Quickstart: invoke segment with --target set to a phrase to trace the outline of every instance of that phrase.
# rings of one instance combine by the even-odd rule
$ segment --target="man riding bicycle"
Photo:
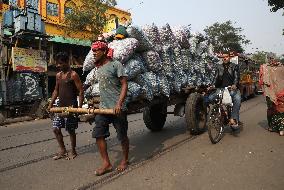
[[[237,129],[239,128],[238,123],[239,125],[239,113],[241,105],[241,96],[239,88],[238,90],[239,85],[240,75],[239,66],[235,64],[230,61],[230,56],[228,55],[223,57],[223,64],[221,64],[217,66],[216,73],[213,82],[213,86],[211,87],[220,88],[230,87],[230,93],[232,100],[233,104],[231,116],[230,120],[230,124],[233,129]],[[209,102],[213,102],[217,95],[217,91],[216,93],[210,94],[208,98]]]

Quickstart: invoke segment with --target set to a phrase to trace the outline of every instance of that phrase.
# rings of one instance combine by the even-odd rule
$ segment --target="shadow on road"
[[[185,119],[181,118],[172,123],[166,123],[164,128],[162,131],[158,132],[152,132],[146,129],[147,130],[143,133],[134,137],[130,137],[130,160],[131,164],[136,163],[138,163],[148,159],[160,152],[164,150],[167,146],[167,144],[172,144],[180,140],[178,139],[180,138],[175,138],[178,136],[186,133],[186,129],[184,120]],[[120,151],[117,155],[117,161],[115,165],[119,164],[119,160],[121,159],[121,153]],[[190,134],[185,134],[188,135]]]
[[[259,122],[258,125],[258,126],[263,128],[264,129],[268,130],[268,124],[267,120],[263,120]]]
[[[170,146],[172,143],[176,143],[180,139],[185,137],[183,136],[179,138],[175,138],[178,136],[186,133],[186,130],[184,118],[180,118],[171,122],[171,121],[166,122],[164,129],[162,131],[153,133],[151,132],[144,126],[140,129],[129,134],[130,142],[130,160],[131,164],[134,163],[138,163],[144,160],[148,159],[157,153],[160,152],[166,148],[166,146]],[[116,161],[113,166],[118,166],[120,159],[121,161],[122,152],[119,141],[117,139],[115,135],[107,140],[108,145],[109,153]],[[17,168],[43,161],[52,158],[53,154],[51,155],[47,155],[34,159],[22,162],[17,163],[0,169],[0,173],[6,171]],[[87,154],[89,153],[94,154],[98,154],[98,150],[95,141],[93,143],[83,146],[77,147],[77,152],[81,155]]]

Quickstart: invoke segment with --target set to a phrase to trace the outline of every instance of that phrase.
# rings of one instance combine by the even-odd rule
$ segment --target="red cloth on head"
[[[114,50],[111,48],[109,48],[108,51],[107,56],[109,59],[113,59],[113,54]]]
[[[107,58],[112,59],[113,59],[113,54],[114,50],[110,48],[108,48],[108,44],[105,42],[99,41],[97,41],[93,43],[91,47],[92,51],[99,50],[107,50]]]

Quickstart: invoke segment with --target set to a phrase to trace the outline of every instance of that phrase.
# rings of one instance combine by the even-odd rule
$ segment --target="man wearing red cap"
[[[126,111],[126,106],[124,101],[127,93],[127,76],[124,71],[122,64],[118,61],[112,59],[112,49],[109,49],[106,42],[102,41],[97,41],[92,44],[92,50],[94,54],[95,63],[97,68],[97,77],[99,82],[100,98],[100,108],[106,108],[104,109],[114,108],[116,115],[112,116],[99,114],[95,116],[95,126],[92,134],[93,138],[96,138],[96,142],[103,161],[102,167],[96,170],[95,174],[99,176],[111,171],[112,171],[112,165],[110,162],[107,150],[107,146],[105,138],[110,137],[109,128],[109,124],[112,123],[116,130],[118,139],[121,141],[122,149],[123,153],[123,157],[117,169],[117,170],[122,171],[126,169],[128,165],[129,141],[127,134],[128,126],[127,116]]]

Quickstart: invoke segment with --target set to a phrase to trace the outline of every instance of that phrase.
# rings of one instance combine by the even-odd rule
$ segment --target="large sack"
[[[145,25],[142,30],[143,30],[144,33],[151,43],[153,44],[154,48],[155,51],[160,52],[162,49],[162,45],[161,41],[158,27],[153,23],[152,25]]]
[[[128,81],[128,88],[126,102],[128,103],[134,101],[138,101],[136,100],[143,99],[145,97],[146,91],[143,87],[138,84],[134,82],[130,81],[129,83]]]
[[[133,55],[139,44],[138,40],[134,38],[125,38],[127,39],[118,40],[112,41],[114,42],[109,43],[108,47],[113,49],[114,50],[113,54],[113,58],[121,62],[122,64],[129,60]]]
[[[84,94],[85,94],[85,97],[88,98],[95,97],[100,95],[99,84],[100,83],[96,83],[94,84],[87,89]]]
[[[190,37],[190,27],[188,26],[183,26],[181,27],[177,27],[173,28],[173,32],[175,36],[176,39],[181,47],[182,48],[189,49],[190,47],[189,40],[188,40]]]
[[[139,46],[138,46],[136,51],[141,52],[148,51],[152,49],[153,49],[154,46],[153,45],[148,38],[141,29],[135,26],[130,26],[132,27],[128,27],[127,30],[128,34],[130,38],[134,38],[138,40],[139,44]]]
[[[162,61],[161,60],[159,54],[155,51],[149,50],[151,51],[144,52],[142,55],[145,62],[145,64],[148,70],[149,70],[155,73],[160,73],[163,69]]]
[[[134,79],[135,78],[141,73],[145,72],[146,70],[146,69],[141,57],[137,55],[136,55],[134,56],[133,57],[133,58],[129,60],[123,65],[125,73],[127,74],[127,79],[130,80]]]
[[[86,85],[92,85],[98,82],[97,77],[97,67],[93,68],[87,76],[86,79],[84,83]]]
[[[164,46],[170,46],[174,48],[177,47],[179,47],[178,41],[176,39],[173,33],[169,24],[167,24],[163,26],[159,29],[159,32],[161,41]]]
[[[85,59],[83,65],[83,72],[89,71],[92,70],[95,66],[95,62],[94,55],[92,50],[90,50]]]

